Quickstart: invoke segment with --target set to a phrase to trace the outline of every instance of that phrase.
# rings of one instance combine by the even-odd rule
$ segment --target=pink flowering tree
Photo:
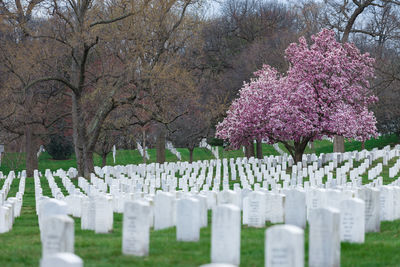
[[[311,38],[313,42],[310,46],[303,37],[299,39],[299,43],[293,43],[286,49],[285,54],[290,66],[286,74],[280,74],[271,67],[266,65],[259,71],[255,73],[255,78],[243,86],[239,93],[239,98],[233,101],[225,119],[217,125],[217,137],[228,140],[233,148],[237,148],[243,145],[247,145],[255,139],[259,140],[263,139],[269,143],[282,142],[296,162],[301,161],[305,149],[309,141],[320,139],[324,136],[332,137],[338,135],[362,141],[376,135],[376,120],[373,113],[367,108],[377,100],[370,90],[370,80],[374,77],[373,60],[368,53],[363,54],[352,44],[348,43],[342,44],[336,41],[333,31],[325,29]]]

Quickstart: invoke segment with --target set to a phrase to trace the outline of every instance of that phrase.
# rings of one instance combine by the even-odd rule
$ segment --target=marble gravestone
[[[43,223],[48,217],[56,215],[67,215],[68,213],[68,207],[66,202],[59,200],[51,198],[47,198],[49,199],[45,199],[41,200],[39,210],[39,225],[40,229],[42,229]]]
[[[309,267],[340,267],[340,214],[339,210],[328,207],[329,208],[321,208],[313,209],[310,214],[309,223]]]
[[[306,224],[306,198],[305,191],[301,189],[292,189],[290,190],[286,190],[285,193],[286,197],[285,202],[285,224],[289,224],[297,226],[305,230]]]
[[[208,211],[207,202],[207,198],[205,195],[197,194],[199,195],[195,195],[192,197],[200,201],[200,226],[203,227],[207,227],[208,225]]]
[[[192,198],[182,198],[177,201],[177,208],[176,213],[177,217],[176,219],[177,223],[176,228],[177,241],[195,242],[199,241],[200,237],[201,218],[200,217],[200,201],[196,199]]]
[[[255,227],[260,228],[265,226],[266,204],[266,194],[259,191],[254,191],[249,194],[245,199],[243,207],[243,223],[248,225],[250,227]]]
[[[240,208],[237,206],[229,204],[223,204],[225,205],[220,205],[214,208],[212,214],[211,241],[211,263],[226,263],[238,266],[240,263],[240,243],[241,221],[241,215]]]
[[[365,235],[365,203],[363,200],[356,198],[344,200],[340,202],[340,233],[341,241],[345,242],[356,243],[364,243]]]
[[[267,213],[269,217],[268,218],[271,223],[283,223],[285,220],[285,203],[286,198],[284,194],[278,194],[272,193],[269,199],[270,201],[265,204],[270,206],[269,210],[268,208],[266,209],[269,212]]]
[[[219,205],[226,204],[230,204],[235,205],[239,207],[241,207],[240,198],[239,194],[237,192],[230,190],[222,190],[224,191],[220,191],[217,196],[217,204]]]
[[[380,230],[380,192],[378,189],[365,187],[358,191],[359,195],[359,196],[365,203],[365,231],[366,233],[371,232],[379,232]]]
[[[266,230],[265,247],[265,267],[304,267],[304,230],[296,226],[292,225],[276,225],[270,227]]]
[[[96,202],[94,198],[92,197],[85,197],[82,199],[81,220],[81,229],[84,230],[95,230],[95,220],[96,206]]]
[[[43,222],[43,226],[41,234],[42,240],[42,257],[44,258],[50,255],[61,252],[65,252],[74,253],[74,220],[66,215],[56,215],[46,218]]]
[[[142,256],[147,256],[149,252],[150,234],[150,206],[148,202],[141,200],[135,201],[126,201],[124,205],[123,223],[122,244],[122,250],[123,254],[127,255]]]
[[[0,233],[4,233],[9,231],[10,230],[10,226],[9,224],[10,220],[9,218],[11,215],[10,209],[11,208],[0,205]]]
[[[383,186],[381,187],[380,188],[380,220],[383,221],[393,221],[394,219],[394,215],[395,211],[394,206],[394,194],[395,190],[392,187],[388,186]]]
[[[173,193],[159,192],[155,195],[154,200],[154,230],[159,230],[171,227],[173,227],[175,223],[175,219],[174,217],[176,213],[175,208],[175,199]]]
[[[108,233],[112,230],[113,226],[113,213],[112,200],[110,197],[106,196],[98,196],[100,197],[96,197],[95,210],[96,208],[95,215],[95,223],[94,227],[95,233]]]
[[[72,253],[62,252],[64,253],[56,253],[46,257],[42,258],[40,262],[40,267],[83,267],[83,260],[79,257],[76,255]]]

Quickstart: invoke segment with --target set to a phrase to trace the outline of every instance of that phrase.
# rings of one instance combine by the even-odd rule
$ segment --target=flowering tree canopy
[[[269,143],[282,142],[292,155],[296,162],[300,160],[308,142],[327,136],[341,135],[347,138],[353,138],[359,140],[365,140],[376,135],[376,120],[373,113],[368,110],[368,106],[378,100],[371,92],[369,82],[374,76],[373,60],[368,53],[361,54],[354,44],[347,43],[343,44],[336,42],[333,31],[325,29],[312,37],[313,44],[308,45],[305,38],[301,37],[298,43],[291,43],[284,53],[290,65],[286,75],[281,75],[270,66],[264,65],[262,69],[255,73],[256,77],[242,87],[239,93],[239,98],[234,101],[227,113],[227,117],[217,125],[217,137],[229,140],[232,146],[237,148],[241,145],[247,145],[255,139],[259,140],[263,139]]]

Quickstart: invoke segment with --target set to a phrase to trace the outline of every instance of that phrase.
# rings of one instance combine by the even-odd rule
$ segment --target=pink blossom
[[[377,135],[376,128],[376,120],[374,114],[368,110],[368,106],[377,101],[377,97],[372,94],[369,81],[374,78],[374,59],[367,53],[361,54],[354,44],[336,42],[333,31],[325,29],[311,38],[313,42],[310,46],[302,36],[297,43],[291,43],[285,52],[286,58],[291,65],[285,74],[280,74],[272,67],[264,65],[262,69],[254,73],[256,78],[243,85],[239,92],[239,98],[233,101],[225,119],[217,125],[217,137],[229,140],[232,146],[236,148],[242,145],[246,145],[257,139],[263,139],[270,143],[294,141],[295,145],[328,136],[338,135],[359,140],[364,140]]]

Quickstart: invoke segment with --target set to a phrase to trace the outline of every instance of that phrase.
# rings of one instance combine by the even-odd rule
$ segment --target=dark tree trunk
[[[193,158],[194,146],[193,148],[191,147],[188,148],[189,152],[189,162],[192,163],[193,162]]]
[[[299,150],[295,150],[295,163],[297,164],[298,162],[302,162],[302,158],[304,151],[303,149],[303,151]]]
[[[81,112],[79,103],[80,99],[74,94],[72,94],[72,113],[73,131],[73,135],[74,147],[76,158],[78,174],[78,176],[84,176],[84,172],[83,151],[83,144],[82,135],[80,134],[79,125],[80,115],[79,117],[79,112]]]
[[[247,158],[253,157],[255,156],[254,145],[252,141],[251,144],[250,144],[246,146],[245,147],[245,154]]]
[[[25,128],[25,134],[24,132],[25,138],[25,149],[26,159],[25,157],[26,165],[27,177],[33,177],[34,170],[39,168],[38,167],[38,163],[36,147],[35,142],[35,138],[33,132],[32,125],[26,125]]]
[[[294,144],[294,158],[296,165],[298,162],[302,162],[302,157],[307,146],[308,142],[310,139],[311,138],[307,139],[306,139],[298,143],[296,141]]]
[[[357,18],[364,10],[366,8],[370,5],[372,4],[373,0],[368,0],[363,3],[360,3],[357,7],[353,12],[348,21],[345,27],[342,38],[342,43],[344,43],[348,42],[349,35],[355,22]]]
[[[102,156],[102,167],[106,166],[107,164],[107,154],[109,153],[103,153]]]
[[[289,152],[293,158],[295,162],[295,164],[302,161],[302,157],[307,146],[308,142],[312,137],[308,138],[306,138],[302,140],[299,142],[294,142],[294,145],[292,145],[285,141],[281,141]]]
[[[89,142],[85,123],[85,119],[83,116],[82,110],[83,110],[81,101],[79,96],[73,93],[72,102],[72,107],[73,129],[74,144],[76,157],[77,162],[78,176],[82,176],[86,178],[86,179],[90,179],[90,173],[94,172],[93,154],[94,150],[94,145],[89,146]],[[98,132],[92,133],[98,137]]]
[[[365,141],[363,141],[361,145],[361,150],[364,150],[365,148]]]
[[[33,107],[33,103],[34,99],[32,88],[28,88],[25,92],[26,97],[24,107],[26,114],[26,123],[24,131],[25,143],[25,161],[26,165],[27,177],[33,177],[34,170],[38,168],[38,163],[36,147],[35,142],[34,130],[34,126],[30,123],[31,115],[29,112]]]
[[[250,157],[255,157],[255,149],[253,141],[252,143],[249,147],[249,151]]]
[[[256,151],[257,157],[258,159],[262,159],[263,158],[262,149],[262,142],[259,140],[257,140],[256,143]]]
[[[347,23],[344,30],[341,42],[344,44],[344,43],[348,42],[348,38],[358,16],[360,16],[364,9],[368,7],[368,6],[372,4],[373,0],[368,0],[364,2],[359,4],[348,19]],[[345,153],[344,138],[343,136],[337,136],[337,134],[334,138],[334,145],[333,152],[336,152]]]
[[[343,153],[345,152],[344,141],[344,137],[342,136],[335,135],[333,145],[333,152],[338,152]]]
[[[164,129],[160,127],[157,137],[156,153],[157,155],[157,162],[161,164],[165,162],[165,131]]]
[[[85,178],[90,179],[90,174],[93,173],[94,173],[93,153],[92,151],[88,151],[85,153],[84,162],[84,177],[87,177]]]

